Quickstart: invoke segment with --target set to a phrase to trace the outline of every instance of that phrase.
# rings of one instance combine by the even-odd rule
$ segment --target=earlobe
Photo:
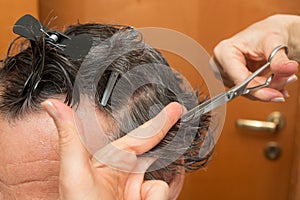
[[[175,175],[175,177],[172,181],[169,186],[169,200],[176,200],[178,197],[183,187],[185,176],[185,172],[184,167],[179,167],[178,169],[179,173]]]

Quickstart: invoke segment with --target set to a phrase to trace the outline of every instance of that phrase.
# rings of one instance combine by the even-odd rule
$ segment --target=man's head
[[[32,196],[44,195],[49,198],[54,197],[57,190],[58,163],[57,132],[53,123],[41,108],[40,103],[48,98],[59,98],[75,109],[81,105],[81,96],[87,96],[94,101],[97,111],[97,117],[100,122],[101,129],[105,131],[108,139],[113,140],[122,136],[155,116],[164,106],[173,101],[177,101],[183,104],[187,109],[191,109],[198,104],[198,96],[185,84],[180,75],[172,71],[168,64],[161,54],[155,49],[143,42],[139,33],[131,27],[95,24],[72,25],[65,31],[65,35],[74,35],[87,34],[93,38],[93,45],[88,54],[85,58],[76,60],[59,52],[51,44],[46,44],[43,39],[29,43],[23,45],[20,52],[5,59],[0,72],[0,110],[1,114],[0,127],[0,147],[3,153],[0,157],[0,178],[3,182],[0,186],[1,193],[8,195],[24,195],[30,192],[38,192]],[[209,116],[204,115],[198,119],[185,124],[177,123],[157,146],[147,153],[147,156],[162,157],[153,164],[145,175],[145,179],[159,179],[164,180],[170,184],[175,181],[178,174],[184,167],[187,171],[200,168],[207,162],[210,152],[204,156],[199,156],[200,146],[208,130]],[[113,73],[117,74],[116,82],[106,104],[101,103],[110,78]],[[171,156],[179,152],[177,157]]]

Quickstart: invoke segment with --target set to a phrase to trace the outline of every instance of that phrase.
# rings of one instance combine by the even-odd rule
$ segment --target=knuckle
[[[215,47],[213,51],[213,54],[217,56],[218,55],[227,48],[230,44],[230,43],[229,39],[226,39],[218,43]]]

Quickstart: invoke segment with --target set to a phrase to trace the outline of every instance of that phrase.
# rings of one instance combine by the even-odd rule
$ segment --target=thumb
[[[271,61],[271,67],[270,65],[271,70],[274,75],[270,88],[276,89],[273,92],[278,91],[276,92],[282,96],[284,96],[278,92],[283,91],[286,86],[287,85],[297,80],[297,76],[294,74],[297,72],[298,68],[298,64],[296,61],[292,60],[289,59],[287,53],[288,53],[286,48],[286,52],[283,48],[275,53]],[[261,92],[261,95],[266,94],[266,91],[260,90],[262,91],[257,91],[257,93]],[[276,47],[272,49],[274,50]]]
[[[145,181],[142,186],[141,192],[142,198],[144,200],[167,200],[169,195],[169,187],[167,183],[163,181],[157,180],[152,180],[148,181]]]
[[[296,61],[292,60],[289,59],[287,53],[289,52],[285,52],[283,48],[282,50],[280,50],[276,53],[271,61],[271,70],[276,76],[281,77],[289,77],[296,73],[298,69],[298,64]]]
[[[78,136],[78,126],[77,128],[78,123],[75,123],[75,118],[72,109],[61,102],[53,99],[49,99],[41,103],[42,107],[44,108],[54,121],[55,124],[58,131],[59,136],[60,158],[60,173],[66,178],[70,178],[74,175],[78,174],[78,171],[86,168],[86,167],[89,162],[89,157]]]

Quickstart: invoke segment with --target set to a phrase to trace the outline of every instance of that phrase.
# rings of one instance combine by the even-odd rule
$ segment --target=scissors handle
[[[284,45],[280,45],[276,47],[275,47],[270,54],[268,59],[268,63],[272,63],[271,62],[273,58],[279,50],[284,49],[287,56],[288,54],[288,47]]]
[[[273,49],[268,58],[267,63],[254,72],[241,84],[241,88],[240,95],[248,94],[249,93],[256,90],[269,86],[274,76],[274,74],[273,74],[267,78],[266,82],[260,85],[255,86],[250,88],[247,87],[250,82],[251,81],[257,76],[262,73],[265,69],[271,65],[271,62],[274,57],[279,50],[284,49],[286,54],[288,54],[288,47],[284,45],[279,45]]]

